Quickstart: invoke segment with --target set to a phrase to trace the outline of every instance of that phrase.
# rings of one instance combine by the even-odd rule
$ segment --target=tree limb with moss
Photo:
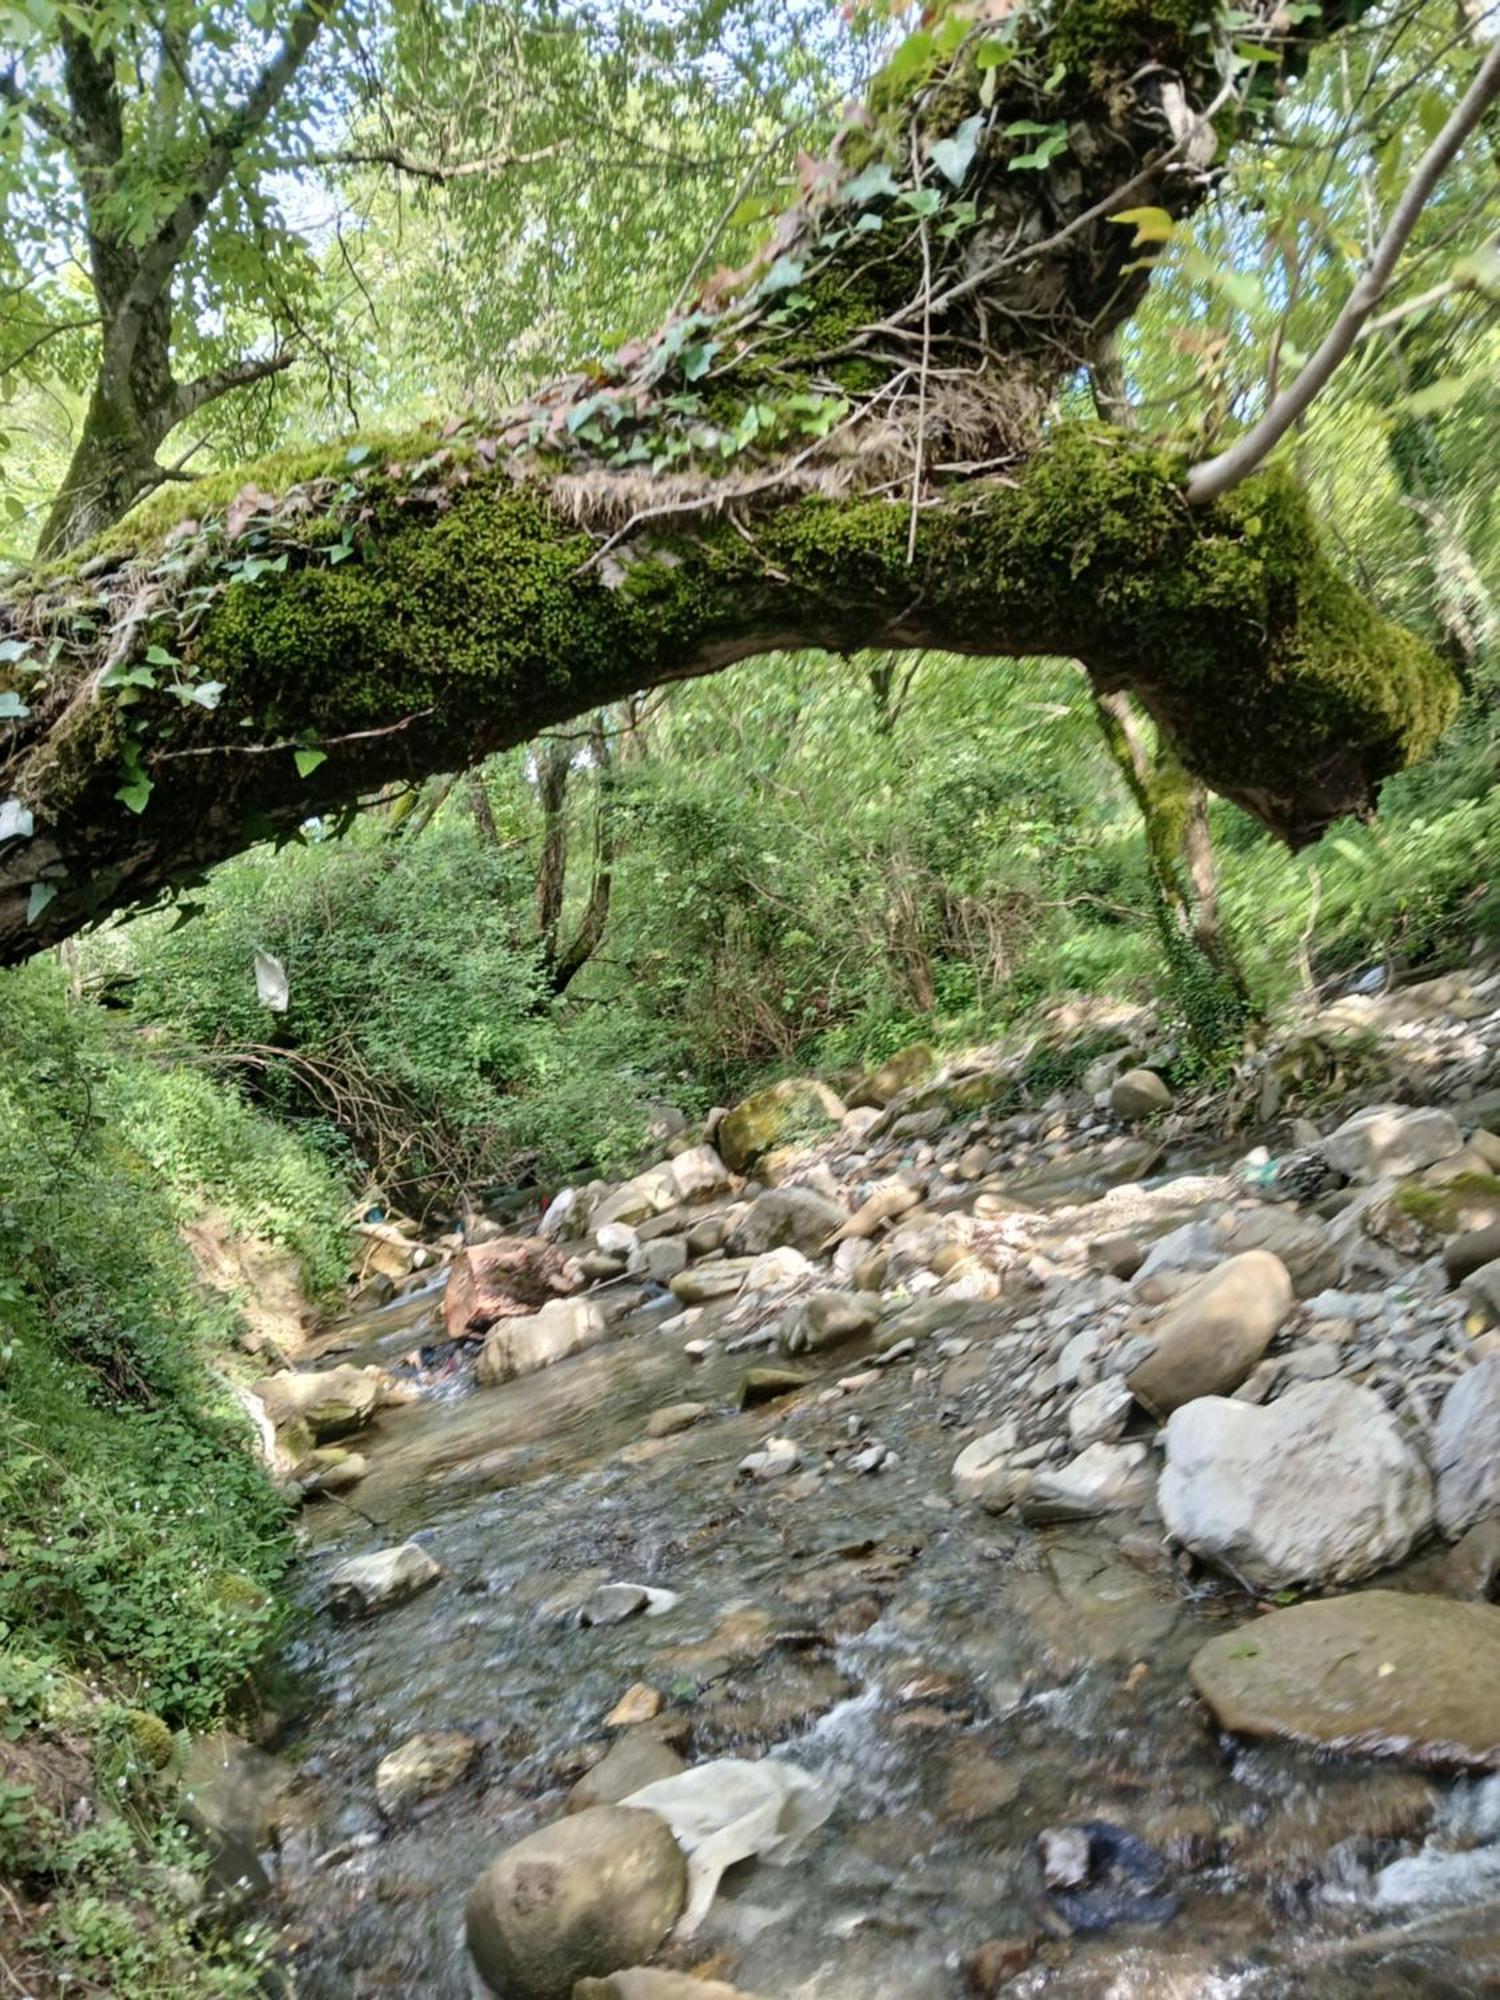
[[[1098,425],[1058,421],[1057,397],[1141,303],[1160,233],[1206,200],[1226,148],[1273,116],[1277,85],[1356,9],[1259,6],[1232,33],[1198,17],[1202,0],[1066,0],[1047,13],[951,7],[906,40],[746,268],[718,272],[657,332],[496,418],[472,417],[434,432],[288,455],[153,501],[76,560],[22,579],[0,610],[0,955],[14,959],[111,911],[151,899],[255,840],[348,810],[390,782],[463,767],[590,708],[780,647],[925,647],[956,654],[1077,656],[1102,693],[1129,689],[1177,744],[1187,768],[1296,844],[1370,802],[1383,778],[1429,752],[1453,713],[1455,683],[1426,645],[1388,623],[1330,567],[1294,477],[1273,466],[1206,508],[1187,500],[1187,452]]]

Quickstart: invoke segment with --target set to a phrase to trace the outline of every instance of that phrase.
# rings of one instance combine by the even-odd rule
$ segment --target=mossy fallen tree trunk
[[[1131,688],[1175,738],[1189,768],[1293,842],[1370,803],[1381,779],[1429,750],[1452,713],[1453,683],[1426,647],[1385,622],[1330,569],[1290,477],[1272,471],[1212,509],[1187,505],[1180,459],[1133,436],[1053,420],[1054,393],[1136,307],[1149,276],[1120,211],[1190,212],[1211,184],[1210,152],[1260,114],[1190,0],[1068,0],[1048,16],[947,14],[912,40],[749,268],[717,275],[664,331],[492,423],[261,464],[124,526],[92,554],[19,584],[0,610],[0,957],[16,958],[107,911],[144,899],[268,833],[347,806],[391,781],[464,766],[585,709],[779,647],[919,646],[980,655],[1076,655],[1103,690]],[[1299,29],[1267,4],[1257,36],[1285,72],[1338,17],[1332,8]]]

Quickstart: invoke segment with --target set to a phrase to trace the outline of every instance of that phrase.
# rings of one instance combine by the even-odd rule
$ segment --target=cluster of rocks
[[[449,1337],[477,1343],[480,1385],[507,1383],[610,1339],[654,1300],[682,1344],[685,1381],[708,1354],[745,1354],[737,1406],[765,1413],[769,1427],[725,1466],[725,1478],[791,1507],[835,1480],[889,1475],[902,1455],[860,1415],[860,1397],[895,1371],[937,1405],[952,1451],[923,1502],[935,1515],[1010,1514],[1031,1525],[1087,1520],[1165,1540],[1187,1581],[1216,1576],[1256,1597],[1338,1590],[1208,1640],[1192,1666],[1193,1686],[1224,1728],[1447,1765],[1500,1769],[1500,1608],[1488,1602],[1500,1559],[1500,974],[1473,973],[1301,1020],[1243,1068],[1234,1100],[1260,1117],[1266,1144],[1211,1171],[1173,1171],[1174,1148],[1204,1150],[1203,1105],[1175,1105],[1145,1024],[1038,1109],[1015,1110],[1020,1057],[988,1055],[941,1070],[916,1048],[840,1097],[814,1078],[789,1079],[673,1139],[666,1158],[623,1183],[565,1191],[529,1239],[484,1230],[457,1251],[445,1309]],[[684,1853],[661,1818],[628,1801],[678,1760],[658,1741],[644,1764],[600,1772],[578,1811],[501,1854],[469,1898],[469,1948],[492,1991],[544,2000],[728,2000],[733,1989],[645,1968],[689,1898]],[[410,1544],[346,1562],[332,1580],[335,1607],[362,1615],[422,1591],[440,1574],[425,1550]],[[467,1769],[463,1744],[415,1739],[386,1758],[377,1781],[396,1802]],[[1347,1590],[1438,1537],[1457,1543],[1443,1591]],[[638,1449],[648,1456],[717,1411],[685,1395],[652,1414]],[[650,1609],[646,1588],[614,1584],[584,1611],[600,1624]],[[295,1394],[316,1438],[325,1390],[268,1386],[267,1403]],[[1090,1837],[1118,1871],[1132,1855],[1101,1824]],[[1310,1118],[1321,1091],[1342,1103]]]

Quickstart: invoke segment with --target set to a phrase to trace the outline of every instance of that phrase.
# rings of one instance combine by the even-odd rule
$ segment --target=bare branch
[[[517,153],[502,149],[474,159],[454,162],[418,158],[400,144],[363,148],[341,148],[304,157],[297,164],[313,166],[383,166],[410,177],[444,185],[457,180],[490,175],[543,162],[568,150],[572,141],[565,138],[526,153]]]
[[[1185,486],[1188,499],[1199,506],[1217,500],[1247,478],[1309,407],[1357,341],[1364,326],[1381,301],[1399,257],[1440,178],[1500,93],[1500,45],[1498,41],[1490,50],[1467,92],[1422,158],[1396,206],[1369,263],[1316,353],[1284,392],[1276,397],[1257,423],[1225,451],[1192,467]]]
[[[268,356],[243,360],[205,373],[175,389],[169,408],[171,426],[181,423],[200,408],[237,388],[248,386],[285,371],[299,358],[296,348],[281,347]]]

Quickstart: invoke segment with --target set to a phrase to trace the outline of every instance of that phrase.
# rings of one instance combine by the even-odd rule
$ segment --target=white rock
[[[759,1450],[750,1454],[739,1465],[739,1475],[763,1482],[768,1482],[784,1476],[797,1468],[801,1461],[801,1451],[792,1439],[772,1437],[767,1439]]]
[[[1433,1451],[1437,1485],[1437,1512],[1442,1531],[1452,1539],[1489,1513],[1500,1511],[1500,1354],[1490,1354],[1456,1382],[1444,1400],[1434,1434]]]
[[[362,1615],[402,1603],[438,1580],[444,1572],[432,1556],[415,1542],[353,1558],[340,1565],[330,1577],[330,1600],[335,1609]]]
[[[1149,1448],[1143,1443],[1100,1443],[1093,1444],[1070,1462],[1035,1473],[1022,1498],[1026,1513],[1058,1518],[1082,1518],[1136,1504],[1150,1494]]]
[[[476,1381],[483,1386],[501,1384],[529,1374],[602,1342],[609,1334],[609,1324],[601,1305],[585,1298],[554,1299],[533,1314],[499,1320],[489,1330],[476,1367]]]
[[[1259,1589],[1273,1589],[1297,1583],[1347,1583],[1400,1560],[1430,1527],[1433,1515],[1432,1483],[1425,1466],[1402,1435],[1382,1400],[1373,1391],[1337,1380],[1299,1385],[1272,1404],[1260,1407],[1219,1397],[1204,1397],[1175,1410],[1165,1430],[1167,1460],[1157,1495],[1169,1531],[1197,1556],[1222,1564]]]
[[[749,1293],[782,1291],[816,1276],[817,1267],[801,1252],[788,1244],[752,1257],[745,1273],[743,1290]]]
[[[1385,1176],[1412,1174],[1461,1150],[1462,1140],[1457,1123],[1449,1112],[1435,1107],[1406,1107],[1378,1105],[1362,1109],[1321,1142],[1321,1150],[1332,1166],[1355,1181],[1373,1181]]]
[[[1069,1437],[1074,1449],[1081,1451],[1093,1443],[1116,1441],[1123,1433],[1135,1401],[1121,1376],[1110,1376],[1084,1391],[1075,1399],[1068,1412]]]
[[[594,1240],[599,1250],[608,1253],[629,1256],[638,1248],[639,1239],[636,1229],[625,1223],[617,1222],[606,1222],[594,1232]]]
[[[671,1161],[668,1169],[678,1199],[684,1201],[719,1192],[729,1187],[731,1180],[728,1168],[712,1145],[703,1144],[688,1150]]]
[[[1014,1419],[974,1440],[959,1453],[952,1467],[954,1500],[964,1503],[1012,1497],[1016,1483],[1009,1456],[1016,1444],[1017,1428]]]

